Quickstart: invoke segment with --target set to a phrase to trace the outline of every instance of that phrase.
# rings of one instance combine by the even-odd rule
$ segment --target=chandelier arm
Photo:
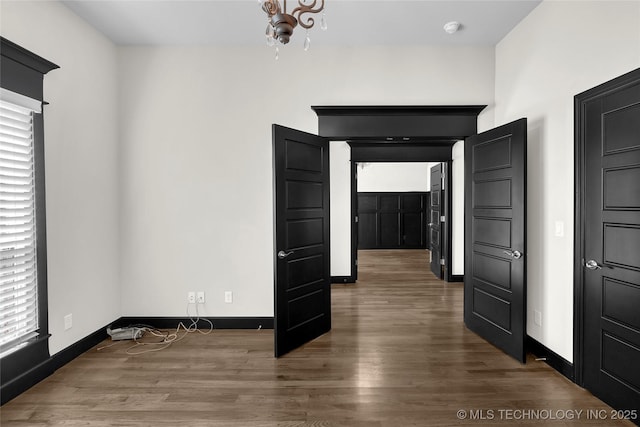
[[[280,13],[281,10],[279,2],[276,0],[265,0],[262,5],[262,8],[268,15],[270,17],[276,14]]]
[[[316,9],[314,9],[319,1],[316,0],[298,0],[299,6],[294,9],[290,14],[295,16],[297,13],[297,18],[300,26],[306,29],[310,29],[314,25],[315,21],[312,16],[307,17],[303,15],[310,13],[315,14],[321,12],[324,8],[324,0],[320,0],[320,6]]]

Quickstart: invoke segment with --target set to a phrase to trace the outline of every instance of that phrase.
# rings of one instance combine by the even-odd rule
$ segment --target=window
[[[33,107],[26,107],[30,104],[39,105],[37,101],[26,98],[20,105],[5,101],[12,93],[14,99],[19,97],[9,91],[3,91],[3,99],[0,99],[0,357],[16,350],[38,335],[38,310],[36,216],[33,122]]]
[[[0,275],[0,405],[8,401],[53,372],[48,346],[46,238],[44,168],[44,139],[42,107],[43,103],[43,76],[58,66],[0,36]]]

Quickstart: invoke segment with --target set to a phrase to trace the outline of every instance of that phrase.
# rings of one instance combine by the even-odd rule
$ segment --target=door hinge
[[[355,262],[355,266],[358,266],[358,259],[356,259]]]
[[[440,219],[441,224],[443,222],[445,222],[446,218],[445,216],[441,216]]]
[[[355,223],[358,223],[359,221],[359,217],[357,216],[355,216]]]
[[[441,259],[440,260],[440,265],[444,265],[442,266],[446,265],[445,263],[445,259],[443,258]]]

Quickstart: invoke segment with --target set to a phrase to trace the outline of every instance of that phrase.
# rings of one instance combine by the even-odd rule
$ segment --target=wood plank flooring
[[[438,282],[428,270],[428,251],[362,251],[359,256],[359,283],[332,286],[333,331],[278,360],[273,357],[273,330],[220,330],[208,335],[192,334],[163,351],[133,356],[125,353],[130,344],[123,342],[101,350],[92,349],[0,409],[1,426],[214,426],[247,427],[280,426],[286,427],[319,426],[379,427],[487,425],[506,426],[631,426],[631,422],[611,420],[611,408],[531,356],[523,366],[466,329],[462,320],[463,284]]]

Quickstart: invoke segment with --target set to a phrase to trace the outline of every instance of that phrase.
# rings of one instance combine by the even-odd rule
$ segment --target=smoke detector
[[[457,21],[453,21],[446,23],[443,28],[445,29],[443,30],[449,34],[453,34],[459,30],[461,26],[462,25],[458,22]]]

